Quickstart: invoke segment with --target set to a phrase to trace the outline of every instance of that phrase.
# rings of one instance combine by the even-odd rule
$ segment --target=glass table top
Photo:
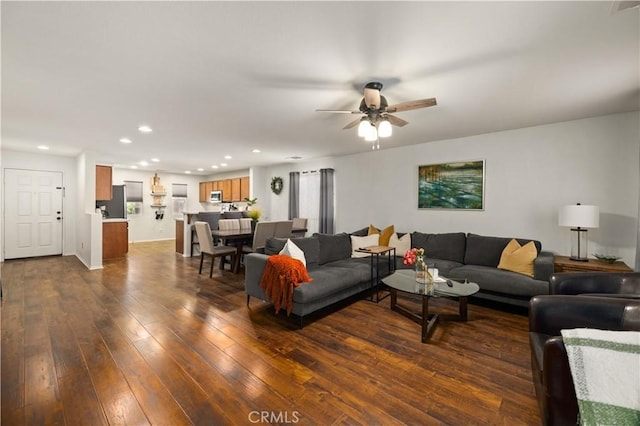
[[[397,271],[386,277],[382,278],[382,282],[390,287],[403,292],[422,295],[427,293],[426,285],[416,282],[415,277],[415,271],[412,269],[402,269]],[[479,291],[479,286],[475,283],[465,283],[449,280],[445,277],[441,276],[434,282],[434,293],[437,297],[439,295],[446,296],[461,297],[473,295]],[[451,282],[452,286],[447,285],[447,281]]]

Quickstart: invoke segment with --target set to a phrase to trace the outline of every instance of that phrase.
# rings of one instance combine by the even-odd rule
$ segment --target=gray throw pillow
[[[320,265],[330,262],[350,258],[352,252],[351,239],[348,233],[330,234],[326,234],[314,233],[313,238],[318,238],[320,247],[319,262]]]
[[[466,242],[466,236],[463,232],[453,233],[428,234],[417,232],[411,233],[412,247],[421,248],[425,248],[425,257],[453,261],[461,263],[464,261]]]

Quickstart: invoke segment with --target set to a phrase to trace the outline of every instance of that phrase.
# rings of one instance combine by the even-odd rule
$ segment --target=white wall
[[[589,230],[589,253],[602,252],[620,255],[630,267],[634,267],[637,243],[640,175],[640,113],[636,112],[587,119],[396,148],[384,149],[394,141],[381,141],[382,150],[306,163],[285,164],[269,168],[267,172],[268,179],[278,175],[284,178],[285,188],[279,196],[270,194],[270,215],[274,220],[288,217],[288,172],[294,170],[310,170],[322,167],[334,167],[336,182],[336,232],[353,231],[371,223],[381,228],[393,223],[398,231],[450,232],[459,231],[498,236],[540,239],[544,249],[563,254],[570,253],[570,230],[558,226],[557,212],[562,205],[578,203],[599,205],[601,211],[600,228]],[[486,160],[485,207],[483,211],[422,210],[417,209],[417,173],[419,165],[481,159]]]
[[[166,190],[164,217],[160,220],[156,220],[155,215],[157,209],[151,207],[152,202],[151,189],[151,180],[156,172],[150,171],[114,168],[112,175],[113,185],[123,185],[125,180],[134,181],[141,181],[143,185],[143,205],[141,215],[129,215],[129,242],[135,242],[161,240],[175,238],[175,218],[172,214],[172,201],[171,192],[172,184],[187,184],[187,204],[185,210],[191,212],[203,211],[206,204],[199,203],[199,182],[205,180],[200,176],[193,176],[185,174],[174,174],[159,172],[160,184],[164,186]]]
[[[17,169],[50,171],[61,172],[63,177],[63,185],[65,188],[63,202],[63,255],[70,255],[75,254],[76,250],[76,224],[78,211],[77,206],[78,189],[77,188],[77,177],[76,159],[71,157],[67,157],[34,153],[29,153],[6,150],[2,150],[2,188],[4,188],[4,169],[9,168]],[[2,241],[2,259],[4,259],[4,241]]]

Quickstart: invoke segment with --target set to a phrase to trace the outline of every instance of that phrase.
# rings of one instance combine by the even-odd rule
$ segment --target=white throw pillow
[[[306,268],[306,259],[304,253],[295,243],[288,239],[285,245],[279,254],[288,256],[292,258],[300,260]]]
[[[356,252],[357,249],[372,246],[377,246],[379,243],[379,234],[375,234],[361,237],[355,236],[351,236],[352,248],[352,257],[366,257],[371,255],[366,253]]]
[[[411,234],[409,233],[404,234],[401,238],[398,238],[397,233],[394,233],[390,238],[389,242],[389,246],[396,248],[396,256],[403,256],[407,251],[411,249]]]

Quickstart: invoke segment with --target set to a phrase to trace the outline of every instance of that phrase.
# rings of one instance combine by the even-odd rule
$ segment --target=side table
[[[380,299],[379,293],[380,275],[379,268],[381,255],[386,255],[388,258],[389,273],[395,272],[395,261],[396,251],[395,247],[381,246],[370,246],[357,249],[354,251],[361,253],[366,253],[370,255],[371,265],[370,264],[371,276],[371,288],[375,288],[375,296],[376,294],[375,302],[377,303],[390,295],[387,295]],[[373,299],[373,293],[372,295],[372,301]],[[374,262],[374,257],[375,259],[375,265]]]
[[[554,258],[554,271],[557,272],[632,272],[632,269],[627,266],[624,262],[618,261],[610,264],[602,262],[596,259],[589,258],[587,262],[571,260],[568,256],[556,256]]]

